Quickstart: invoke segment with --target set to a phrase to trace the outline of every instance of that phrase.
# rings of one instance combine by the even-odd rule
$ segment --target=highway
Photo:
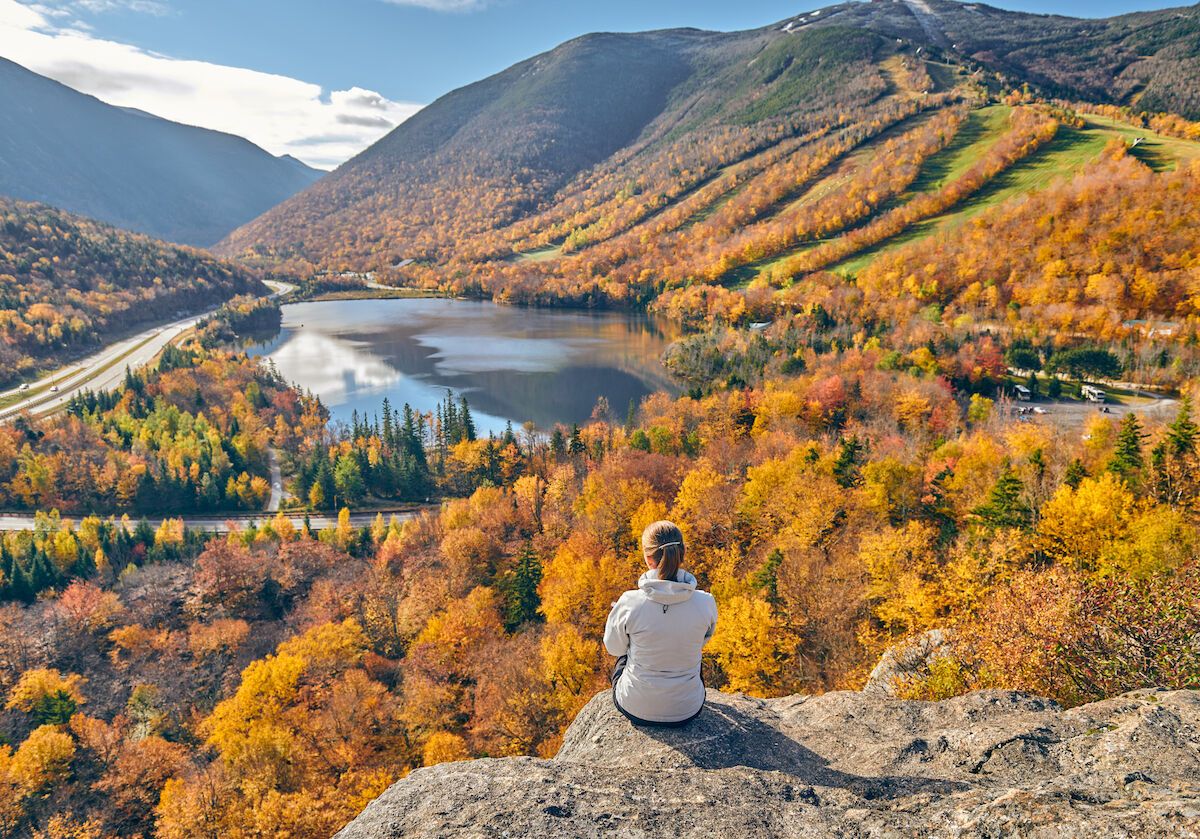
[[[0,410],[0,422],[9,421],[27,410],[37,414],[50,413],[62,407],[76,394],[86,390],[98,391],[114,389],[124,380],[126,367],[136,370],[152,362],[162,350],[214,311],[215,307],[203,314],[190,316],[165,325],[152,328],[108,346],[89,357],[85,358],[32,383],[24,391],[19,388],[0,393],[1,400],[27,393],[20,401]],[[282,296],[295,289],[295,285],[274,281],[265,281],[272,290],[271,298]]]
[[[233,526],[243,530],[253,522],[260,525],[273,519],[274,514],[264,513],[259,515],[238,514],[224,517],[210,516],[183,517],[164,515],[148,516],[147,520],[156,527],[164,517],[183,518],[185,526],[190,529],[219,534],[228,533]],[[25,514],[0,513],[0,531],[32,530],[35,522],[33,513]],[[314,513],[309,515],[310,526],[314,531],[337,525],[337,515]],[[380,511],[352,513],[350,519],[353,526],[362,527],[371,525]],[[384,521],[390,521],[393,516],[402,521],[416,516],[417,509],[410,507],[389,511],[383,511]],[[297,529],[303,528],[304,518],[302,514],[285,514]],[[63,520],[70,519],[77,522],[78,517],[63,516]],[[139,520],[131,516],[131,527]]]

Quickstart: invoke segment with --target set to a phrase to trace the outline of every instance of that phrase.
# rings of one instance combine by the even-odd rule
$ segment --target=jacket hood
[[[639,578],[638,587],[649,599],[655,602],[669,605],[683,602],[689,599],[697,588],[697,579],[690,573],[681,569],[675,575],[681,582],[665,581],[659,579],[656,570],[650,570],[646,572]]]

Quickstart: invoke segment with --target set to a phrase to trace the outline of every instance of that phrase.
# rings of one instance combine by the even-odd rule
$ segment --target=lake
[[[386,396],[397,410],[406,402],[419,411],[429,411],[450,392],[466,395],[480,433],[500,432],[510,420],[516,429],[531,419],[540,429],[587,420],[600,396],[606,397],[616,418],[624,418],[629,403],[657,390],[677,391],[659,360],[673,336],[653,319],[638,314],[510,307],[486,302],[431,298],[318,301],[283,305],[281,333],[250,352],[271,358],[285,379],[320,396],[335,420],[348,420],[354,410],[372,417]]]

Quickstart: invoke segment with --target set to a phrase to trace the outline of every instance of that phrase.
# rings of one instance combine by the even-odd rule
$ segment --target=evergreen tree
[[[865,444],[856,437],[842,438],[837,457],[833,465],[833,475],[840,486],[844,488],[850,488],[861,483],[860,469],[865,451]]]
[[[35,725],[66,725],[77,710],[77,704],[68,691],[60,689],[41,698],[31,709],[31,715]]]
[[[1164,436],[1151,452],[1151,464],[1154,475],[1154,493],[1160,501],[1171,504],[1178,504],[1195,494],[1198,479],[1195,458],[1200,430],[1192,418],[1190,397],[1185,396],[1181,401],[1176,418],[1168,427]]]
[[[1090,476],[1080,460],[1077,458],[1072,460],[1065,471],[1063,479],[1063,483],[1073,489],[1077,489],[1084,479]]]
[[[27,571],[20,562],[14,560],[12,578],[11,582],[8,586],[8,595],[11,599],[28,604],[33,603],[36,599],[36,593],[31,579]]]
[[[504,601],[504,623],[506,631],[511,633],[526,623],[542,621],[538,588],[542,578],[542,563],[531,543],[526,541],[514,567],[503,579],[500,586]]]
[[[1022,482],[1010,468],[1006,467],[989,493],[988,501],[974,511],[979,518],[992,527],[1013,527],[1020,528],[1027,527],[1031,521],[1031,510],[1023,500],[1024,486]]]
[[[389,448],[396,448],[395,432],[393,420],[393,412],[391,408],[389,400],[385,396],[381,408],[383,417],[381,438],[385,446]]]
[[[39,550],[30,567],[30,584],[35,594],[46,590],[55,586],[59,576],[54,566],[46,555],[44,551]]]
[[[467,400],[465,396],[460,396],[460,407],[461,439],[474,442],[477,438],[475,425],[473,421]]]
[[[490,433],[483,452],[484,476],[485,480],[494,486],[499,484],[500,476],[499,464],[500,464],[499,452],[494,438]]]
[[[332,504],[336,491],[333,470],[327,457],[322,456],[312,485],[319,488],[317,494],[322,502],[321,506]],[[313,496],[310,491],[310,501]]]
[[[361,468],[359,462],[353,454],[343,454],[338,459],[334,472],[333,478],[338,498],[345,504],[351,505],[360,501],[365,493],[365,486]]]
[[[1175,419],[1168,428],[1165,439],[1167,446],[1168,455],[1178,459],[1195,454],[1197,445],[1197,438],[1200,433],[1200,429],[1191,417],[1192,409],[1190,397],[1185,395],[1181,400],[1178,412]]]
[[[777,548],[771,551],[763,565],[754,575],[751,580],[752,586],[765,591],[767,601],[774,609],[778,609],[782,602],[778,592],[778,572],[784,557],[782,552]]]
[[[550,448],[552,455],[556,458],[561,458],[566,452],[566,439],[560,426],[556,426],[551,434],[550,443]]]
[[[583,454],[586,450],[581,437],[581,433],[578,423],[572,425],[568,446],[568,450],[570,454],[575,455]]]
[[[1129,412],[1121,421],[1115,447],[1107,466],[1107,470],[1135,484],[1144,465],[1142,450],[1142,441],[1146,436],[1135,413]]]

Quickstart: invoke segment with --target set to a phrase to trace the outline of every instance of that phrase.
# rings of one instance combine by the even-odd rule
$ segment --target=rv
[[[1032,396],[1030,389],[1028,387],[1021,385],[1015,385],[1014,389],[1016,394],[1016,398],[1020,401],[1030,401]]]
[[[1102,403],[1106,401],[1106,393],[1101,389],[1091,385],[1085,384],[1081,386],[1081,396],[1085,399],[1092,402]]]

